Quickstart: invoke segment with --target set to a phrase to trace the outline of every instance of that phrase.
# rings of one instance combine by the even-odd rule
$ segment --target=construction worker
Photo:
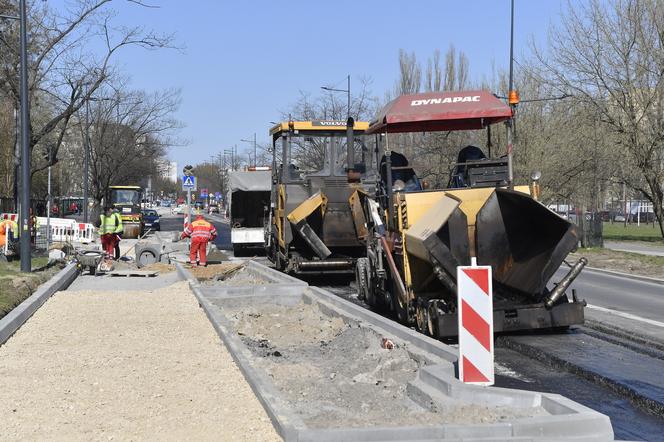
[[[35,215],[32,208],[30,208],[29,211],[29,220],[31,239],[31,243],[33,246],[36,245],[37,232],[40,227],[40,223],[38,219]]]
[[[197,265],[197,254],[198,256],[198,265],[203,266],[207,266],[206,257],[206,248],[209,241],[215,239],[217,235],[216,229],[212,224],[205,220],[203,216],[198,212],[194,221],[186,225],[181,237],[183,239],[187,237],[191,237],[190,256],[190,263],[192,266]]]
[[[18,225],[16,222],[9,219],[0,221],[0,252],[3,252],[5,245],[9,242],[15,241],[18,237],[19,232]]]
[[[119,214],[114,212],[111,206],[104,207],[104,212],[100,217],[99,236],[100,234],[103,249],[110,257],[114,257],[114,249],[117,242],[119,242],[118,231],[122,231],[122,220]]]
[[[119,261],[120,257],[120,242],[122,237],[123,231],[123,226],[121,220],[121,215],[118,210],[114,210],[114,214],[117,216],[120,221],[119,225],[116,228],[114,234],[116,235],[114,249],[114,259]]]

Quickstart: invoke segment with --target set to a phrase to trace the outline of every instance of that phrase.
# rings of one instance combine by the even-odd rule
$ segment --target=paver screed
[[[50,299],[0,349],[0,416],[2,440],[256,440],[264,441],[280,440],[268,417],[217,335],[185,282],[179,282],[157,290],[123,291],[111,289],[114,279],[110,279],[106,290],[83,290],[59,292]]]

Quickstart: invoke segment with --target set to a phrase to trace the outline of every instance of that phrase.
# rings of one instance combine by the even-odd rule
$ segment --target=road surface
[[[576,290],[579,299],[584,299],[591,305],[649,319],[655,321],[660,321],[664,323],[664,284],[645,282],[585,269],[573,283],[571,287]],[[558,281],[568,270],[564,265],[556,274],[552,280]]]

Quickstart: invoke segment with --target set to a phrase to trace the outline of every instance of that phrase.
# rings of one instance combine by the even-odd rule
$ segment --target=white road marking
[[[531,379],[522,375],[507,367],[498,363],[495,363],[495,373],[501,375],[515,379],[520,380],[527,383],[531,383],[535,382]]]
[[[664,328],[664,322],[661,322],[654,320],[623,312],[593,305],[588,304],[587,307],[588,308],[608,313],[628,319],[643,322],[652,325]]]

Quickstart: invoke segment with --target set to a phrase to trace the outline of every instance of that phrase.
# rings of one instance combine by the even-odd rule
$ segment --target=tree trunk
[[[663,239],[664,237],[664,192],[656,177],[654,178],[648,178],[646,179],[651,190],[651,201],[653,205],[653,210],[654,214],[660,229],[660,233]]]

